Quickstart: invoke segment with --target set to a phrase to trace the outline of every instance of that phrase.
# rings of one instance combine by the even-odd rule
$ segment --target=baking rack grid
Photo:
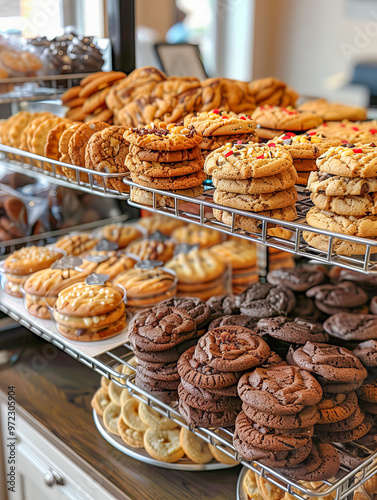
[[[250,212],[222,206],[213,202],[213,187],[207,180],[204,184],[204,193],[200,196],[195,198],[172,192],[151,188],[141,187],[146,191],[152,195],[152,206],[147,206],[130,200],[128,193],[116,191],[107,187],[107,180],[113,178],[121,178],[131,191],[140,186],[132,181],[127,173],[120,173],[111,174],[100,172],[94,172],[85,168],[72,165],[50,159],[0,144],[0,151],[3,155],[3,161],[0,160],[0,166],[8,167],[14,171],[35,177],[41,177],[56,184],[101,196],[120,199],[127,199],[128,204],[134,207],[164,214],[171,217],[212,228],[224,233],[234,235],[263,245],[328,264],[336,265],[349,269],[371,274],[377,274],[377,258],[373,253],[377,246],[377,240],[355,237],[309,226],[305,221],[305,216],[312,203],[304,188],[298,188],[299,195],[296,207],[298,218],[293,222],[284,221]],[[365,245],[365,254],[360,256],[342,256],[335,253],[333,249],[334,243],[338,239]],[[327,251],[320,251],[308,245],[302,237],[304,231],[329,237]],[[260,232],[247,232],[237,228],[237,216],[243,216],[253,220],[258,223]],[[227,226],[215,219],[212,212],[214,208],[224,209],[231,214],[231,225]],[[292,235],[289,240],[269,233],[269,228],[271,224],[279,228],[291,231]],[[162,195],[171,199],[171,207],[160,207],[158,203],[158,195]],[[58,168],[64,166],[72,175],[72,180],[58,173]],[[79,176],[83,173],[88,175],[88,182],[83,182]]]

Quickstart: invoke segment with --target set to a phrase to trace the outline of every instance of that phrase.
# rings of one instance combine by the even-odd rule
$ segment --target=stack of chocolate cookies
[[[152,124],[150,128],[144,127],[130,129],[125,132],[124,137],[131,145],[125,163],[130,172],[132,180],[140,186],[176,192],[183,195],[195,197],[203,192],[202,184],[206,177],[203,168],[203,163],[198,145],[202,140],[202,135],[196,131],[192,124],[186,127],[179,124],[168,124],[162,122],[157,125]],[[131,188],[131,200],[138,203],[149,205],[153,205],[152,193],[140,188]],[[174,206],[174,198],[157,194],[157,206]]]
[[[322,343],[308,342],[297,349],[291,348],[288,353],[287,358],[288,363],[299,367],[315,374],[322,387],[323,397],[319,404],[320,418],[315,428],[315,433],[317,437],[326,442],[336,442],[341,443],[360,439],[370,431],[373,425],[373,419],[360,409],[355,392],[360,387],[367,376],[367,372],[361,362],[352,352],[345,348]]]
[[[248,143],[222,146],[208,155],[206,159],[204,169],[210,175],[216,188],[213,197],[214,202],[222,206],[256,213],[260,215],[291,221],[297,218],[295,207],[297,199],[297,192],[294,186],[297,180],[297,175],[290,153],[280,146],[271,146]],[[236,229],[240,228],[246,231],[257,233],[261,231],[262,222],[244,215],[235,215],[234,221]],[[221,207],[212,210],[214,217],[219,221],[227,225],[232,226],[232,214]]]
[[[203,160],[214,150],[229,143],[232,145],[236,143],[240,143],[259,142],[259,138],[255,132],[256,124],[249,115],[243,113],[239,114],[229,111],[214,109],[212,111],[196,113],[191,114],[185,117],[184,122],[185,126],[193,125],[198,132],[202,134],[203,139],[199,146]]]
[[[242,411],[237,418],[233,443],[237,451],[241,456],[250,461],[258,460],[262,464],[270,467],[297,480],[317,481],[330,478],[337,473],[340,463],[337,452],[330,444],[314,443],[312,439],[315,424],[318,422],[319,416],[316,406],[322,398],[322,390],[320,385],[310,373],[303,369],[291,366],[279,366],[266,369],[259,368],[242,376],[238,384],[238,393],[242,401]]]
[[[129,339],[138,362],[136,370],[136,377],[135,381],[138,386],[165,402],[172,402],[178,399],[178,387],[180,379],[177,368],[177,361],[182,353],[193,343],[186,343],[197,336],[196,324],[188,313],[184,310],[162,304],[150,310],[143,311],[132,320],[129,331]]]
[[[307,213],[306,220],[310,226],[352,236],[375,240],[377,236],[377,149],[374,144],[364,145],[347,144],[341,147],[332,147],[315,161],[320,173],[314,173],[309,177],[308,188],[311,192],[311,199],[314,205]],[[364,255],[367,248],[363,244],[334,237],[332,251],[341,255]],[[303,237],[308,244],[321,251],[328,252],[329,236],[303,231]],[[370,247],[371,253],[377,252],[377,247]]]
[[[266,361],[270,353],[268,345],[250,329],[236,326],[226,326],[210,330],[200,338],[197,344],[186,351],[180,358],[178,362],[178,371],[181,378],[181,384],[178,389],[179,395],[179,409],[181,414],[190,425],[203,428],[227,427],[233,425],[240,409],[240,402],[237,396],[236,385],[243,371],[262,364]]]
[[[368,374],[367,378],[364,380],[363,384],[357,391],[360,407],[366,412],[374,416],[374,428],[377,420],[377,344],[377,340],[370,340],[361,343],[353,350],[353,354],[357,356],[367,370]],[[372,429],[368,434],[373,434],[374,446],[376,442],[376,429]]]

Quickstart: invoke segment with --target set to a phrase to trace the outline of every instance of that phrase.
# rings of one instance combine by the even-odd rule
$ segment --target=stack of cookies
[[[307,212],[306,221],[310,226],[335,232],[363,238],[373,239],[377,238],[377,161],[377,148],[371,145],[358,147],[353,144],[348,144],[341,147],[333,147],[317,159],[318,174],[314,173],[309,177],[308,188],[312,193],[311,199],[315,206]],[[366,245],[334,237],[332,250],[336,253],[342,255],[365,255]],[[303,231],[303,237],[307,243],[319,250],[328,252],[329,236]],[[377,252],[377,247],[371,247],[371,253]]]
[[[329,444],[313,443],[312,438],[314,430],[314,425],[318,422],[319,416],[316,406],[322,398],[322,390],[320,385],[310,373],[303,369],[291,366],[278,366],[265,369],[259,368],[242,376],[238,383],[238,394],[242,401],[242,411],[237,418],[233,443],[238,453],[249,461],[257,461],[295,479],[301,480],[318,481],[330,478],[337,473],[340,463],[337,451]]]
[[[297,132],[298,131],[306,131],[320,125],[324,120],[318,115],[312,112],[306,111],[299,111],[291,106],[283,107],[268,105],[258,107],[253,113],[252,117],[258,126],[257,131],[258,136],[264,140],[269,140],[282,134],[287,131]]]
[[[228,274],[226,264],[207,249],[199,250],[194,249],[186,253],[182,252],[177,254],[166,264],[166,268],[173,270],[176,274],[178,280],[177,293],[178,296],[188,296],[197,297],[203,300],[206,300],[213,296],[227,293],[228,289]]]
[[[293,159],[293,164],[298,174],[297,184],[306,185],[311,171],[318,171],[315,160],[324,153],[331,147],[341,146],[341,141],[334,139],[327,139],[323,134],[314,132],[305,133],[301,135],[297,135],[292,132],[288,132],[275,138],[267,144],[271,145],[280,145],[290,153]]]
[[[203,139],[199,146],[203,160],[214,150],[227,144],[255,142],[259,142],[259,138],[255,132],[256,125],[249,115],[242,114],[238,114],[228,111],[216,109],[209,112],[194,113],[185,117],[184,122],[185,126],[193,125],[197,131],[202,134]]]
[[[319,404],[320,418],[315,429],[316,436],[326,442],[336,442],[341,443],[360,439],[370,431],[373,425],[373,420],[359,407],[356,395],[354,391],[360,387],[367,376],[367,372],[359,359],[350,351],[342,347],[308,341],[305,345],[295,349],[291,347],[287,356],[287,361],[291,364],[307,370],[315,375],[322,386],[323,392],[323,398]]]
[[[152,124],[151,128],[143,127],[127,130],[124,135],[125,139],[130,143],[130,149],[126,161],[126,166],[129,170],[133,181],[141,186],[175,192],[187,196],[196,197],[203,192],[202,184],[206,177],[203,171],[203,164],[198,146],[202,139],[202,135],[191,125],[187,126],[172,124],[161,123],[157,126]],[[133,187],[130,196],[132,201],[148,205],[153,205],[153,198],[152,193],[142,189]],[[157,206],[174,206],[174,198],[157,194]]]
[[[196,337],[196,324],[188,313],[181,309],[160,304],[152,309],[141,312],[131,322],[129,332],[129,340],[134,350],[135,355],[138,361],[135,381],[138,386],[165,402],[177,401],[178,397],[178,387],[180,378],[177,367],[177,362],[180,356],[191,343],[185,342]]]
[[[251,143],[247,144],[236,144],[232,146],[223,146],[208,155],[205,162],[205,171],[210,175],[216,188],[213,197],[214,201],[220,205],[289,221],[295,220],[297,216],[295,206],[297,199],[297,192],[294,186],[297,180],[297,175],[290,153],[280,146],[257,145]],[[260,232],[262,222],[244,215],[235,215],[235,229],[239,228],[249,232]],[[227,225],[232,226],[232,214],[221,208],[213,209],[213,216],[219,221]]]
[[[294,309],[296,302],[295,296],[291,290],[284,286],[274,286],[268,283],[255,283],[239,295],[235,297],[235,305],[239,310],[241,314],[247,315],[257,319],[279,316],[288,316],[290,312]]]
[[[377,340],[369,340],[359,344],[353,351],[353,355],[357,356],[367,370],[368,375],[363,384],[357,391],[360,406],[364,411],[368,412],[374,416],[374,422],[376,422],[377,416],[377,383],[376,379],[377,357]],[[376,432],[374,428],[374,439],[375,441]]]
[[[210,330],[200,338],[197,344],[186,351],[180,358],[178,362],[178,371],[181,378],[181,383],[178,390],[179,394],[179,409],[181,414],[189,424],[195,427],[211,428],[233,426],[240,408],[240,402],[236,395],[236,384],[243,371],[261,364],[269,358],[270,350],[267,344],[250,329],[236,326],[225,326]]]

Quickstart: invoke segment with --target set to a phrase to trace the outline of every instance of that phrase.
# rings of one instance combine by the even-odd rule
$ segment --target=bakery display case
[[[58,380],[40,375],[50,390],[42,407],[34,409],[23,387],[21,398],[28,412],[42,414],[57,437],[70,432],[62,418],[63,431],[56,430],[48,410],[48,398],[63,386],[65,365],[89,374],[84,403],[61,402],[64,409],[80,406],[79,422],[91,425],[90,454],[79,436],[67,446],[89,462],[88,468],[101,468],[95,455],[97,446],[106,465],[103,498],[141,498],[147,490],[135,486],[124,465],[133,458],[130,470],[142,480],[151,467],[160,482],[159,497],[172,498],[188,482],[182,498],[210,497],[210,473],[218,484],[220,498],[271,500],[320,498],[326,500],[371,499],[377,472],[376,427],[376,259],[376,120],[369,120],[366,108],[306,99],[277,77],[243,81],[226,78],[173,77],[150,65],[124,74],[122,68],[78,74],[25,77],[25,83],[42,83],[47,94],[4,94],[4,102],[61,98],[58,112],[23,110],[0,123],[0,169],[61,189],[76,192],[79,206],[89,208],[88,194],[94,201],[95,220],[67,224],[60,221],[39,231],[17,225],[36,198],[22,192],[17,205],[20,216],[12,220],[3,201],[1,207],[0,311],[38,337],[35,350],[49,344],[62,364]],[[46,470],[43,489],[68,485],[62,492],[68,498],[99,497],[89,489],[81,493],[83,478],[73,478],[74,467],[67,463],[67,480],[53,467]],[[22,445],[20,466],[25,467],[35,447],[32,442]],[[28,442],[28,417],[22,413],[22,442]],[[77,58],[91,40],[78,39]],[[9,360],[3,369],[21,383]],[[0,79],[0,85],[21,83],[21,79]],[[114,477],[114,466],[122,470],[123,478]],[[52,221],[54,204],[45,205]],[[29,476],[24,483],[29,488],[33,481]],[[219,489],[224,472],[224,492]],[[117,52],[114,62],[125,58]]]

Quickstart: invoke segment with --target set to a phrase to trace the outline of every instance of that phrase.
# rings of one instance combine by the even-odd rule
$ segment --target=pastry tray
[[[101,196],[126,200],[130,206],[164,214],[168,216],[214,229],[227,234],[231,234],[263,245],[328,264],[336,265],[349,269],[371,274],[377,274],[377,254],[371,254],[372,248],[377,247],[377,240],[355,237],[309,226],[305,221],[306,212],[313,206],[309,196],[304,187],[298,187],[298,200],[296,207],[298,218],[293,222],[284,221],[250,212],[222,206],[213,202],[213,186],[209,181],[204,182],[204,194],[194,198],[171,192],[152,188],[141,188],[152,194],[152,206],[143,205],[129,200],[129,193],[122,193],[106,188],[106,178],[122,178],[123,182],[132,189],[140,186],[132,181],[127,173],[119,174],[110,174],[92,171],[85,168],[67,164],[0,144],[0,152],[4,158],[0,162],[0,166],[9,167],[14,171],[34,177],[41,177],[56,184]],[[365,245],[365,254],[360,256],[344,256],[338,255],[332,250],[336,238],[360,244]],[[321,251],[309,246],[302,238],[303,231],[307,231],[328,236],[328,246],[327,251]],[[251,233],[240,229],[236,229],[235,225],[237,214],[260,222],[261,233]],[[267,234],[268,226],[271,222],[277,227],[287,229],[292,232],[292,237],[288,240]],[[224,209],[231,214],[231,227],[216,220],[211,212],[213,208]],[[174,199],[174,207],[159,207],[157,203],[157,195],[164,195]],[[75,180],[70,180],[56,173],[56,166],[63,166],[71,170],[74,174]],[[80,177],[80,171],[88,174],[89,182],[81,182]],[[47,164],[51,165],[52,171],[45,170]],[[100,183],[95,181],[94,176],[100,177]],[[39,168],[38,163],[43,166]]]
[[[196,472],[194,471],[204,471],[226,469],[234,467],[237,465],[229,465],[223,464],[214,460],[205,464],[197,464],[185,457],[176,462],[172,463],[163,462],[153,458],[142,448],[140,449],[130,447],[118,436],[108,432],[103,423],[102,417],[97,415],[93,409],[93,419],[98,431],[107,442],[126,455],[131,457],[141,462],[167,469]]]

